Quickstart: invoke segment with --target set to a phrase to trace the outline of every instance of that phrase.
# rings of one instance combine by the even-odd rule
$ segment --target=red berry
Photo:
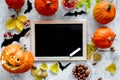
[[[3,35],[6,39],[7,35],[5,32]]]
[[[74,7],[74,3],[70,3],[69,6],[70,8]]]
[[[27,21],[23,23],[25,24],[23,25],[28,26],[29,22],[28,23]]]
[[[27,22],[30,22],[30,20],[27,20]]]
[[[13,36],[11,32],[7,32],[10,37],[12,37]]]
[[[68,3],[65,2],[64,5],[66,7],[68,7]]]

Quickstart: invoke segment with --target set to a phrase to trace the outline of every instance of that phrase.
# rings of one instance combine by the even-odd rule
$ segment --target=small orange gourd
[[[54,14],[55,14],[55,13],[58,9],[58,0],[35,0],[34,4],[35,6],[36,11],[40,14],[46,16],[50,16]]]
[[[7,4],[10,8],[17,9],[19,9],[24,5],[25,1],[26,0],[5,0]]]
[[[11,73],[23,73],[27,71],[33,66],[34,58],[31,52],[27,51],[28,50],[23,50],[23,49],[20,45],[16,44],[11,44],[7,46],[6,46],[2,52],[1,56],[2,60],[2,67],[7,71]]]
[[[113,3],[112,2],[102,1],[98,3],[97,3],[94,8],[93,10],[93,14],[94,18],[98,23],[102,24],[106,24],[112,21],[113,21],[113,20],[115,17],[116,13],[116,9]]]
[[[112,44],[114,40],[116,35],[115,34],[110,28],[106,27],[101,27],[99,28],[94,32],[93,39],[94,44],[99,48],[109,48]]]

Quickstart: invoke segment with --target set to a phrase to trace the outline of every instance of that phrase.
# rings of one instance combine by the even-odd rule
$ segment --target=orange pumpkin
[[[5,0],[7,4],[10,8],[17,9],[19,9],[24,5],[25,1],[26,0]]]
[[[35,6],[36,11],[40,14],[46,16],[50,16],[54,14],[55,14],[55,13],[58,9],[58,0],[35,0],[34,4]]]
[[[112,21],[113,21],[113,20],[115,17],[116,13],[116,9],[113,3],[111,2],[102,1],[98,3],[97,3],[94,8],[93,10],[93,14],[94,18],[98,23],[102,24],[106,24]]]
[[[114,40],[116,35],[115,34],[110,28],[106,27],[102,27],[98,28],[95,32],[93,36],[93,41],[96,46],[100,48],[109,48],[112,44]]]
[[[9,72],[14,73],[23,73],[27,71],[33,66],[34,58],[31,52],[27,51],[28,50],[23,50],[23,49],[20,45],[16,44],[11,44],[7,46],[6,46],[2,52],[1,56],[2,60],[2,64],[3,68]]]

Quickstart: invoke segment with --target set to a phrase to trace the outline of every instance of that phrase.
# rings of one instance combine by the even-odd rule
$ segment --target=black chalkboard
[[[33,27],[32,25],[32,30],[34,26],[34,30],[32,32],[33,37],[31,38],[34,38],[34,42],[32,41],[34,43],[34,47],[33,47],[34,49],[35,57],[40,57],[44,58],[44,57],[48,59],[51,58],[58,58],[62,57],[63,58],[67,57],[68,58],[70,54],[71,53],[77,49],[80,48],[81,50],[77,52],[77,53],[72,56],[75,57],[83,57],[84,53],[84,52],[83,48],[84,49],[83,45],[84,45],[83,43],[85,39],[82,39],[85,37],[83,37],[84,32],[83,27],[84,29],[83,25],[85,24],[81,23],[75,23],[70,22],[66,23],[62,22],[62,23],[58,21],[57,23],[51,22],[53,23],[48,22],[40,23],[35,23]]]

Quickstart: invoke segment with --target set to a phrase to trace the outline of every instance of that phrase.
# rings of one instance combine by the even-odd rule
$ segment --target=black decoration
[[[3,46],[6,46],[10,44],[14,41],[20,42],[19,41],[19,39],[24,36],[26,35],[26,33],[31,29],[29,28],[25,28],[27,29],[23,29],[23,31],[19,34],[14,34],[12,38],[10,39],[4,39],[4,40],[1,45],[1,49]]]
[[[28,0],[27,1],[27,8],[24,13],[25,14],[31,11],[32,9],[32,3]]]
[[[62,63],[59,61],[58,60],[59,66],[62,71],[70,65],[72,63],[69,63],[64,66],[63,67]]]
[[[70,12],[67,13],[63,16],[75,16],[84,14],[88,14],[84,11],[82,10],[79,12],[75,11],[74,13]]]

